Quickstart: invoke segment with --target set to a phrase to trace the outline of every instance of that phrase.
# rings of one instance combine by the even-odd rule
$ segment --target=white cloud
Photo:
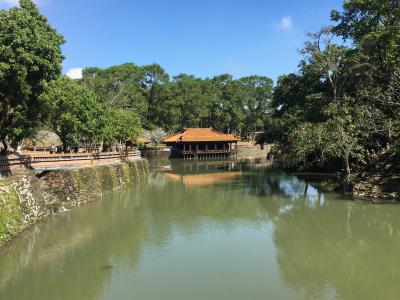
[[[72,79],[82,79],[82,74],[83,68],[71,68],[66,74],[66,76]]]
[[[284,18],[283,16],[278,26],[278,28],[284,30],[288,30],[292,29],[293,25],[292,18],[289,16],[285,16]]]

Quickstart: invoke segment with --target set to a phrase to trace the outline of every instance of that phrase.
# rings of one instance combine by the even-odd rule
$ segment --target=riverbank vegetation
[[[328,169],[342,172],[345,185],[350,185],[353,173],[368,172],[392,172],[398,170],[400,159],[400,22],[400,5],[399,1],[383,0],[353,0],[344,2],[343,11],[331,11],[332,26],[322,28],[319,32],[309,35],[305,46],[301,51],[303,59],[299,64],[299,72],[280,76],[276,85],[271,105],[272,113],[267,119],[263,142],[274,143],[274,153],[282,158],[287,167],[307,169]]]

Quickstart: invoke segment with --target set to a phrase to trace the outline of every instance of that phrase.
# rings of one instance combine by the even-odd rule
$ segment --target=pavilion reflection
[[[173,173],[168,172],[164,174],[172,181],[177,182],[182,182],[184,186],[191,187],[210,186],[215,185],[221,183],[225,181],[233,180],[241,176],[241,172],[228,172],[214,173],[198,174],[184,175]]]

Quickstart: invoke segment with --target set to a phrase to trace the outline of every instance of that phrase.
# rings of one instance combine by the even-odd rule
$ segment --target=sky
[[[182,73],[192,74],[199,77],[210,77],[225,73],[231,74],[236,78],[252,75],[268,76],[275,80],[280,75],[297,71],[300,58],[298,51],[303,45],[306,38],[306,33],[318,31],[321,27],[330,24],[329,14],[332,9],[340,9],[344,0],[181,0],[36,0],[40,10],[48,18],[50,23],[66,38],[66,44],[62,46],[65,57],[63,64],[63,72],[75,78],[79,78],[82,68],[95,66],[104,68],[110,66],[130,62],[140,65],[158,63],[172,76]],[[17,0],[0,0],[0,8],[8,8],[16,4]]]

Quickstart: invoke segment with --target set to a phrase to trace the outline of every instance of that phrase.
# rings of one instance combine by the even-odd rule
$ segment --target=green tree
[[[347,99],[343,103],[331,103],[325,110],[328,117],[326,121],[314,123],[310,122],[303,122],[297,125],[290,133],[289,139],[291,148],[288,162],[293,166],[310,167],[318,166],[323,167],[335,165],[337,163],[342,168],[338,169],[344,174],[343,181],[345,186],[349,187],[351,183],[352,168],[351,162],[364,163],[365,149],[362,145],[361,140],[368,138],[368,125],[365,121],[365,114],[366,110],[361,107],[354,108],[351,99]]]
[[[353,63],[349,63],[351,52],[347,47],[338,45],[332,43],[334,36],[332,28],[327,27],[314,34],[308,34],[309,38],[301,52],[305,58],[301,63],[302,71],[304,73],[319,76],[322,81],[326,81],[331,90],[331,94],[328,98],[333,101],[338,101],[343,94],[346,84],[350,77],[355,66]]]
[[[51,129],[59,136],[65,149],[69,146],[77,146],[84,142],[94,142],[101,138],[102,132],[98,121],[102,119],[103,110],[95,95],[91,90],[75,81],[66,77],[60,77],[59,79],[52,81],[46,86],[44,91],[39,98],[43,105],[46,116],[46,122]]]
[[[201,84],[202,80],[189,75],[183,74],[174,77],[174,88],[173,86],[174,99],[179,103],[181,119],[180,120],[180,128],[187,127],[203,127],[203,120],[207,118],[208,114],[207,107],[207,103],[208,99],[206,99],[203,93]]]
[[[161,127],[169,131],[176,131],[181,129],[181,113],[179,99],[175,98],[174,88],[175,84],[173,82],[169,82],[160,86],[158,91],[157,96],[154,101],[152,112],[152,116],[151,123],[155,126]]]
[[[400,64],[400,2],[396,0],[350,0],[343,3],[343,11],[340,12],[335,10],[331,11],[331,19],[338,23],[334,28],[335,33],[346,40],[351,40],[359,51],[365,54],[366,61],[370,66],[369,70],[378,84],[387,84],[393,69]]]
[[[152,64],[150,65],[146,65],[142,67],[143,72],[144,72],[143,76],[141,80],[142,85],[145,90],[145,94],[147,101],[147,114],[146,114],[148,122],[151,124],[154,117],[153,108],[154,110],[154,103],[157,96],[160,91],[161,86],[169,81],[169,76],[165,70],[161,66],[157,64]]]
[[[146,121],[145,117],[147,112],[147,101],[145,95],[146,91],[142,85],[142,81],[144,76],[144,72],[142,68],[132,63],[127,63],[122,65],[110,67],[106,69],[102,69],[93,67],[84,69],[83,72],[83,83],[95,92],[99,100],[103,103],[105,107],[114,108],[123,108],[135,110],[139,115],[143,116],[142,121]]]
[[[242,98],[243,108],[246,116],[244,120],[244,126],[242,131],[242,135],[253,140],[255,131],[260,131],[264,129],[264,122],[269,109],[269,105],[272,98],[273,81],[269,77],[255,76],[250,76],[239,79],[238,81],[241,86],[242,91]]]
[[[0,97],[2,103],[0,109],[0,140],[6,145],[5,141],[7,137],[16,143],[28,134],[32,133],[32,129],[37,123],[40,118],[40,109],[38,98],[47,82],[58,77],[61,72],[61,63],[63,59],[60,46],[64,43],[64,38],[53,29],[31,0],[20,0],[20,6],[6,10],[0,10]]]
[[[298,168],[322,168],[342,172],[345,185],[350,186],[352,173],[363,170],[376,170],[378,161],[386,158],[393,151],[397,157],[399,129],[398,74],[395,73],[399,63],[398,39],[399,35],[399,1],[351,0],[345,2],[342,12],[332,11],[331,18],[339,24],[331,28],[322,28],[317,34],[311,34],[302,51],[304,58],[301,62],[299,73],[281,76],[275,88],[271,108],[272,112],[267,121],[264,142],[275,143],[274,152],[280,156],[288,166]],[[339,38],[352,41],[354,45],[346,46],[332,43]]]
[[[122,148],[122,144],[129,139],[135,140],[139,137],[142,131],[141,125],[140,118],[137,113],[136,113],[131,110],[121,109],[116,108],[114,109],[108,109],[104,110],[101,118],[100,127],[100,133],[97,139],[108,145],[120,144],[120,148]]]

